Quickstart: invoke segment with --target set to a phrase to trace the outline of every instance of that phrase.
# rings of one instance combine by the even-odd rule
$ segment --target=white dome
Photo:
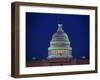
[[[71,58],[72,56],[72,48],[70,46],[70,42],[68,36],[64,31],[62,28],[62,24],[58,24],[58,28],[56,32],[54,33],[50,42],[50,47],[48,49],[48,58]]]
[[[68,48],[69,45],[70,47],[70,42],[68,36],[67,35],[62,28],[62,24],[58,24],[58,27],[57,32],[54,33],[50,43],[51,48],[57,48],[55,49],[60,48]]]

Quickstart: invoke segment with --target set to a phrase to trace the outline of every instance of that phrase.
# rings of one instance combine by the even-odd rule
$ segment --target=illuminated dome
[[[62,26],[61,22],[59,25],[58,23],[58,28],[56,32],[54,33],[50,42],[50,47],[48,49],[48,58],[71,58],[72,56],[72,48],[70,46],[70,42],[68,36],[64,31],[62,27]]]
[[[59,41],[57,40],[62,41],[62,40],[65,41],[69,42],[69,40],[67,34],[63,31],[62,26],[62,24],[58,24],[58,29],[56,33],[55,32],[52,38],[52,41],[57,41],[55,40]]]

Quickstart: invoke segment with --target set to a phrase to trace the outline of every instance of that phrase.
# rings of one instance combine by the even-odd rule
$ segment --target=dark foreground
[[[43,60],[29,61],[26,62],[26,67],[33,67],[46,66],[54,66],[67,65],[74,65],[85,64],[89,64],[89,60],[87,59],[71,59],[62,58],[58,59],[51,59]]]

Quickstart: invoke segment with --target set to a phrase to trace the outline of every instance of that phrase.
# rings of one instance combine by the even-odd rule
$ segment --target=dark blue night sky
[[[69,14],[71,15],[65,14],[55,14],[39,13],[31,13],[27,12],[26,15],[26,57],[27,61],[31,61],[33,56],[34,57],[35,57],[40,60],[41,59],[46,59],[48,55],[48,49],[50,41],[52,37],[53,33],[55,33],[58,27],[59,18],[61,18],[61,23],[63,24],[63,28],[64,30],[68,35],[69,39],[71,43],[72,51],[73,58],[77,58],[78,59],[82,57],[82,56],[86,56],[86,58],[89,58],[89,16],[87,15],[73,15]]]

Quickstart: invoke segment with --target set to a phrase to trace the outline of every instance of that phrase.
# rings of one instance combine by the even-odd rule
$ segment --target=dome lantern
[[[58,24],[58,28],[57,33],[59,31],[63,32],[62,26],[64,26],[62,24]]]

